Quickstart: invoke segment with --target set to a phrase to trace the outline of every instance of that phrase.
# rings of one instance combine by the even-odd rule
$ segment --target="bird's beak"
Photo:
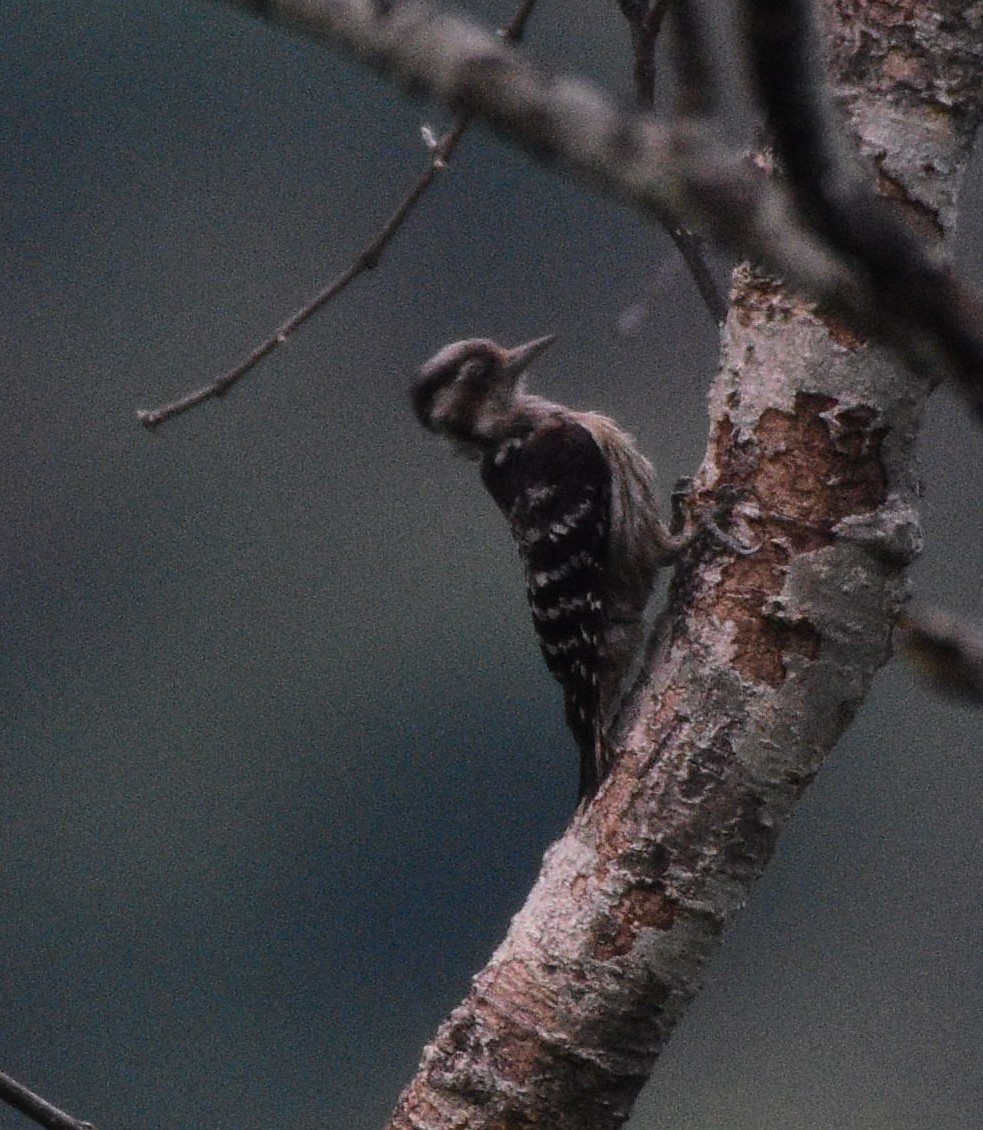
[[[514,377],[518,377],[536,357],[552,344],[556,339],[556,335],[551,334],[528,342],[505,351],[504,366],[507,374]]]

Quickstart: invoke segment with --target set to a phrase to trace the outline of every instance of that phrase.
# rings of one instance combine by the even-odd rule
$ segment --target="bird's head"
[[[490,340],[478,338],[459,341],[445,346],[423,365],[412,387],[411,395],[414,411],[423,426],[451,440],[467,454],[475,457],[496,444],[507,427],[521,389],[521,377],[531,362],[555,340],[552,334],[512,348],[505,348]]]

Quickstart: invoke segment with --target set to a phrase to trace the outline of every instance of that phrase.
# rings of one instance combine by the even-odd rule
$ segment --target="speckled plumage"
[[[673,539],[660,521],[652,484],[652,466],[611,419],[591,412],[580,412],[526,393],[520,379],[529,362],[553,341],[545,337],[510,350],[484,338],[448,344],[424,365],[412,389],[413,406],[422,425],[450,440],[465,456],[479,461],[483,483],[507,519],[525,569],[528,601],[546,665],[563,687],[567,721],[581,751],[580,799],[592,797],[610,767],[605,729],[616,706],[621,682],[641,642],[644,612],[657,568],[674,555]]]

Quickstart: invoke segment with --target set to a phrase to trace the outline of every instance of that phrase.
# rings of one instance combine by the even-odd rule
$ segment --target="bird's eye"
[[[493,359],[487,356],[482,355],[470,358],[461,367],[459,378],[470,384],[484,384],[491,380],[494,370]]]

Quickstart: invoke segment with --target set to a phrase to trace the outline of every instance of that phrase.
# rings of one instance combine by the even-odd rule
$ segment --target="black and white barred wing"
[[[603,647],[611,504],[611,476],[609,464],[589,431],[569,418],[558,417],[549,424],[506,441],[484,459],[481,473],[487,488],[508,519],[525,567],[529,605],[546,665],[563,687],[567,721],[581,751],[580,798],[593,795],[606,771],[600,731],[599,670]]]

